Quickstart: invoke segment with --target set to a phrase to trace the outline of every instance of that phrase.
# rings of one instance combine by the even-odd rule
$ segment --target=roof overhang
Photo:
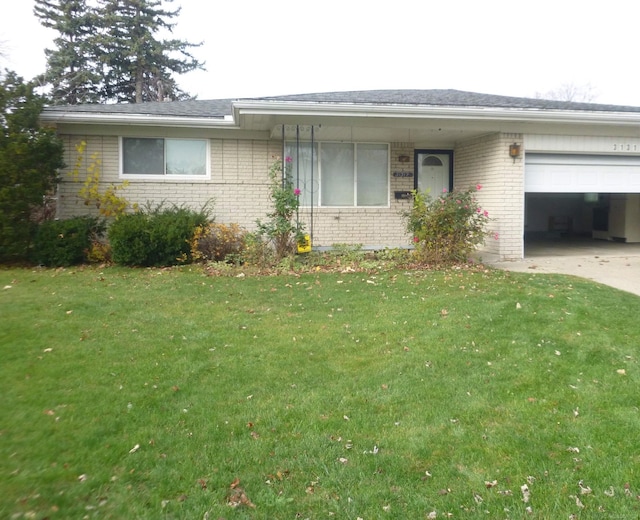
[[[577,111],[541,109],[452,106],[418,105],[387,105],[277,101],[260,101],[242,100],[233,103],[234,120],[240,122],[245,118],[252,115],[271,116],[320,117],[324,118],[391,119],[416,120],[434,119],[537,123],[628,125],[640,125],[640,112]]]
[[[640,112],[573,110],[512,107],[436,105],[390,104],[267,100],[245,100],[233,101],[231,114],[224,116],[195,115],[184,116],[95,110],[83,111],[75,107],[69,110],[59,107],[44,111],[40,118],[46,123],[95,125],[157,127],[203,129],[221,129],[260,132],[276,137],[275,129],[284,125],[318,125],[335,128],[368,128],[389,129],[389,139],[399,139],[406,135],[417,140],[439,134],[443,143],[489,132],[591,134],[640,136]],[[401,129],[416,132],[402,134]]]
[[[90,124],[107,125],[128,125],[181,128],[237,128],[237,124],[230,115],[223,118],[199,117],[169,116],[140,114],[118,113],[86,112],[56,110],[54,111],[46,111],[41,114],[41,120],[46,123]]]

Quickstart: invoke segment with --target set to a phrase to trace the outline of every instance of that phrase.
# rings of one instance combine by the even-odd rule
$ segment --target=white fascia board
[[[172,127],[177,128],[239,128],[231,116],[226,116],[222,119],[194,117],[154,116],[135,114],[111,114],[84,112],[43,112],[40,117],[42,122],[61,123],[90,124],[111,125],[127,125]]]
[[[546,122],[586,124],[640,125],[640,112],[573,111],[514,108],[484,107],[426,106],[384,105],[367,105],[299,102],[253,102],[241,101],[234,103],[234,116],[237,121],[239,115],[249,114],[341,117],[384,118],[479,120],[495,121]]]

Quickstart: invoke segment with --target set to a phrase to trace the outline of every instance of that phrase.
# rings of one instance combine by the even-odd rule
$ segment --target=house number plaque
[[[413,172],[393,172],[393,177],[408,178],[412,178],[413,176]]]

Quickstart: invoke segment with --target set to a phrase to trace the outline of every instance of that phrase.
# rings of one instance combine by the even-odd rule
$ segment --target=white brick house
[[[523,258],[525,237],[540,234],[576,235],[623,241],[640,241],[640,108],[485,95],[451,90],[342,92],[249,99],[58,107],[46,108],[41,118],[45,124],[54,125],[66,143],[68,165],[76,162],[75,144],[86,141],[85,163],[94,152],[102,163],[102,183],[129,183],[123,195],[138,203],[167,201],[199,207],[212,200],[217,222],[235,222],[249,229],[269,211],[268,170],[275,157],[292,156],[293,175],[302,192],[300,218],[311,232],[314,247],[348,243],[373,248],[410,246],[401,213],[410,207],[405,194],[415,188],[430,189],[435,196],[444,189],[461,189],[481,183],[478,199],[492,218],[491,226],[499,238],[486,241],[483,254],[505,260]],[[66,177],[59,187],[58,216],[62,218],[87,211],[77,197],[78,186]]]

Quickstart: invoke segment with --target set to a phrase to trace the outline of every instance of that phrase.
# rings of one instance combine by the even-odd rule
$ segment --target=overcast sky
[[[391,1],[327,0],[306,3],[299,0],[176,0],[167,7],[183,7],[173,35],[203,45],[192,52],[206,63],[207,72],[192,72],[177,79],[183,89],[201,99],[232,98],[349,90],[392,89],[454,89],[493,94],[533,97],[567,84],[593,88],[595,102],[640,106],[640,31],[638,27],[640,8],[639,0],[612,0],[593,2],[582,0],[395,0]],[[0,0],[0,40],[5,56],[0,66],[14,70],[28,79],[45,70],[44,48],[51,47],[55,32],[42,28],[33,13],[33,0]]]

